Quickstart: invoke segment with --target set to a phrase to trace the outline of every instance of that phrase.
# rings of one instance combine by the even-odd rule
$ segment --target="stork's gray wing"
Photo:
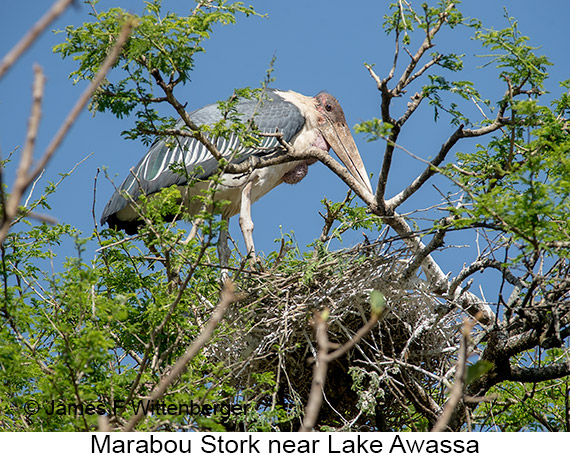
[[[124,196],[125,191],[135,200],[143,191],[147,196],[172,185],[183,185],[187,183],[188,177],[202,179],[209,177],[217,169],[217,162],[203,144],[193,138],[187,137],[168,137],[155,142],[150,149],[111,197],[104,210],[101,219],[101,224],[108,222],[111,227],[126,228],[130,233],[134,227],[131,221],[120,221],[115,215],[129,203]],[[280,97],[275,91],[267,89],[267,97],[261,100],[240,99],[235,107],[243,123],[253,117],[256,126],[262,133],[273,133],[278,129],[283,135],[284,141],[290,141],[304,125],[304,117],[296,106]],[[232,134],[227,138],[210,138],[222,155],[233,163],[239,163],[251,156],[268,154],[280,148],[278,140],[273,137],[262,137],[260,147],[247,149],[241,145],[237,136]],[[188,114],[195,124],[211,126],[223,119],[217,104],[211,104]],[[188,174],[172,172],[171,164],[183,164]],[[184,128],[184,123],[181,119],[177,124],[177,128]]]

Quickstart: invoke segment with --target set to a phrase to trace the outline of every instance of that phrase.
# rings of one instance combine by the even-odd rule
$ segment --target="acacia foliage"
[[[230,271],[239,292],[227,318],[219,324],[212,339],[162,399],[171,404],[252,404],[233,415],[150,415],[136,426],[141,430],[291,430],[300,427],[313,378],[309,359],[319,350],[309,324],[311,314],[324,309],[331,341],[341,344],[352,338],[370,315],[370,302],[381,293],[392,311],[354,349],[330,364],[318,430],[425,430],[433,427],[450,397],[451,385],[460,383],[462,394],[446,426],[452,429],[568,430],[568,339],[570,335],[568,202],[570,167],[568,135],[569,83],[545,102],[549,63],[519,30],[515,20],[507,16],[505,29],[492,29],[463,16],[457,3],[444,0],[429,5],[398,1],[386,13],[384,27],[396,44],[394,66],[384,78],[367,66],[382,99],[378,117],[361,123],[355,129],[378,144],[379,184],[376,196],[363,196],[364,205],[351,194],[342,202],[324,201],[324,227],[309,250],[300,249],[288,233],[281,238],[281,250],[271,253],[254,269],[234,250]],[[26,217],[33,208],[47,208],[46,197],[58,187],[50,183],[36,202],[26,202],[1,248],[2,285],[0,366],[4,381],[0,386],[1,427],[6,430],[95,430],[100,414],[80,413],[90,405],[104,409],[112,429],[123,429],[139,402],[150,394],[203,329],[220,297],[220,271],[215,245],[222,224],[216,216],[222,202],[192,218],[179,214],[180,190],[172,188],[136,204],[144,222],[138,239],[98,226],[88,238],[69,225],[36,224]],[[124,136],[149,142],[173,129],[176,117],[156,108],[166,102],[181,116],[175,87],[189,82],[196,52],[201,52],[214,24],[231,24],[238,14],[257,14],[240,3],[198,2],[187,17],[163,13],[159,0],[147,3],[113,73],[92,99],[91,110],[137,119]],[[385,197],[385,181],[391,178],[391,160],[410,118],[423,109],[433,110],[435,122],[449,121],[457,129],[433,155],[420,177],[411,176],[398,195]],[[123,22],[133,18],[120,9],[95,12],[91,23],[68,27],[56,52],[77,61],[76,81],[89,80],[96,74]],[[483,63],[497,68],[497,84],[503,86],[505,94],[494,101],[461,75],[465,65],[459,53],[440,54],[434,38],[442,29],[455,34],[467,27],[485,51]],[[478,256],[447,278],[426,264],[450,232],[476,233],[481,241]],[[427,211],[400,216],[397,209],[438,174],[448,179],[450,192]],[[228,122],[216,127],[216,135],[237,131],[244,139],[251,138],[253,126],[240,123],[232,111],[234,98],[220,104]],[[468,291],[474,273],[499,272],[499,285],[485,288],[487,302]],[[348,230],[366,231],[366,243],[335,253],[329,247]],[[74,243],[77,253],[54,272],[51,266],[61,243]],[[472,362],[461,380],[455,375],[462,343]],[[481,138],[476,148],[451,155],[452,147],[469,137]],[[468,314],[481,320],[464,340],[458,329]],[[85,260],[86,241],[95,239],[100,248],[92,261]],[[199,236],[189,240],[186,222],[201,221]],[[218,175],[213,176],[209,190],[201,196],[206,206],[212,202]],[[49,413],[60,404],[68,405],[64,414]],[[256,96],[254,91],[242,90],[239,95]],[[36,402],[41,408],[35,413],[28,408]],[[473,103],[481,117],[471,115]]]

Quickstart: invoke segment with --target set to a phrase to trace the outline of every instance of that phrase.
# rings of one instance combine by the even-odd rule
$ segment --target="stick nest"
[[[375,289],[384,295],[389,311],[384,318],[355,348],[339,359],[330,364],[325,387],[325,401],[319,422],[324,425],[343,423],[347,427],[378,429],[391,417],[402,417],[401,409],[409,406],[408,392],[411,385],[426,390],[444,389],[440,381],[452,371],[458,341],[458,312],[451,312],[442,300],[429,291],[429,284],[417,277],[405,288],[397,278],[409,260],[404,244],[384,243],[330,253],[286,266],[282,265],[243,281],[239,286],[248,296],[226,316],[233,328],[232,339],[218,342],[209,348],[210,354],[231,368],[233,385],[240,391],[255,388],[256,382],[245,373],[270,373],[276,383],[254,397],[259,408],[274,408],[281,404],[293,419],[301,414],[311,386],[313,365],[317,349],[311,323],[314,313],[329,309],[328,334],[330,342],[340,345],[351,339],[370,317],[370,292]]]

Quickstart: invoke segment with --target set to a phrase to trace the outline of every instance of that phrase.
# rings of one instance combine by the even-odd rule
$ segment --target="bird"
[[[260,135],[258,146],[243,146],[236,134],[218,138],[212,137],[205,131],[207,137],[225,159],[237,165],[250,158],[262,158],[277,153],[287,153],[286,145],[290,145],[295,151],[305,152],[314,147],[327,152],[332,148],[356,181],[372,193],[372,188],[361,157],[347,124],[344,113],[337,99],[327,92],[320,92],[314,97],[306,96],[294,91],[264,88],[262,97],[254,98],[239,97],[235,105],[235,111],[243,123],[252,121]],[[122,229],[128,234],[135,234],[142,223],[136,208],[136,200],[142,194],[149,196],[175,184],[180,189],[184,210],[192,216],[199,212],[202,204],[194,197],[208,187],[208,178],[217,171],[219,163],[203,143],[191,136],[177,136],[173,138],[159,137],[144,156],[115,191],[106,205],[101,216],[101,225],[108,224],[111,228]],[[239,174],[223,173],[214,196],[214,200],[225,200],[230,202],[222,208],[222,219],[227,222],[233,215],[240,214],[239,223],[244,238],[247,254],[255,261],[255,249],[253,239],[253,221],[251,217],[251,204],[282,183],[296,184],[307,175],[308,169],[318,159],[304,159],[258,168]],[[200,126],[212,126],[224,118],[219,104],[214,103],[187,113],[194,124]],[[218,242],[218,251],[221,263],[227,265],[230,253],[227,244],[227,231],[222,230]],[[172,164],[181,164],[187,169],[185,173],[175,172]],[[176,125],[179,130],[185,127],[185,121],[181,118]]]

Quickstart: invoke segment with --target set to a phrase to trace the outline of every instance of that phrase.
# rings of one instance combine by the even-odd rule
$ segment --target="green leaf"
[[[382,314],[386,306],[386,300],[384,295],[380,292],[376,290],[372,290],[370,294],[370,299],[371,311],[374,315],[378,315]]]
[[[487,360],[480,360],[475,363],[467,367],[467,371],[465,383],[467,385],[471,383],[479,378],[488,372],[495,367],[493,363]]]

